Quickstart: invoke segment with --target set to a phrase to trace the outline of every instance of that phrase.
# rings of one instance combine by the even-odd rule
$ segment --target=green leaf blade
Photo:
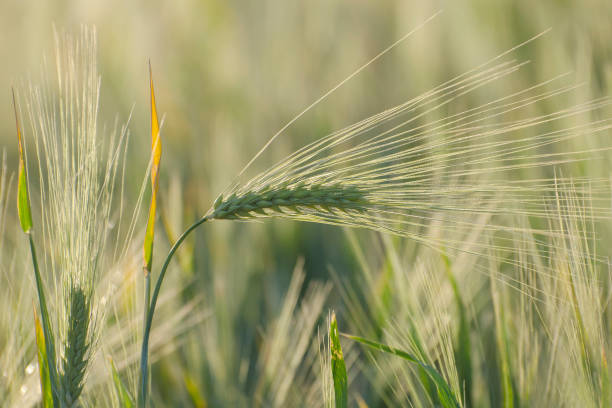
[[[41,323],[35,308],[34,309],[34,316],[38,362],[41,388],[41,400],[43,408],[53,408],[53,394],[51,384],[49,368],[46,349],[45,337]]]
[[[18,213],[20,222],[22,229],[25,233],[29,233],[31,229],[33,224],[32,222],[27,184],[27,180],[24,161],[20,158],[19,170],[18,183]]]
[[[472,389],[473,385],[471,355],[472,346],[470,336],[470,327],[467,310],[460,291],[458,283],[453,273],[451,261],[449,257],[443,254],[442,256],[445,266],[445,271],[452,288],[456,304],[459,321],[459,326],[454,353],[460,385],[463,391],[463,399],[467,407],[472,405]]]
[[[461,407],[450,386],[439,372],[431,366],[419,360],[411,354],[405,351],[391,347],[385,344],[380,343],[357,336],[346,334],[341,334],[344,336],[376,350],[395,355],[413,363],[418,364],[429,376],[436,386],[439,399],[443,407],[448,408],[456,408]]]
[[[134,401],[129,391],[120,377],[112,359],[109,359],[111,367],[113,381],[115,389],[119,404],[123,408],[133,408],[135,405]]]
[[[13,92],[13,105],[14,109],[17,133],[19,153],[18,191],[17,201],[19,218],[22,229],[25,233],[29,233],[33,225],[32,221],[27,182],[27,173],[25,163],[25,157],[21,129],[16,103],[14,90]]]
[[[336,408],[346,408],[348,405],[348,384],[347,373],[340,342],[336,318],[335,314],[333,312],[330,321],[330,330],[329,334],[330,342],[331,364],[335,395]]]

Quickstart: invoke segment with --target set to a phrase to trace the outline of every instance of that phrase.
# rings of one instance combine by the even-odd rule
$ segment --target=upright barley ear
[[[100,95],[100,76],[97,70],[96,34],[94,28],[83,26],[78,36],[56,32],[55,74],[43,76],[43,86],[29,86],[27,104],[37,160],[41,218],[40,238],[46,276],[50,287],[55,289],[52,318],[48,320],[43,300],[43,285],[35,262],[45,337],[49,346],[47,352],[56,406],[79,406],[79,398],[83,392],[89,362],[93,356],[98,335],[97,324],[104,311],[96,300],[96,293],[100,272],[110,266],[106,261],[113,261],[107,255],[110,219],[117,166],[121,156],[124,133],[101,134],[97,123]],[[26,180],[24,172],[20,179],[19,209],[24,231],[29,231],[32,225],[28,203],[22,200],[22,179]],[[30,243],[34,259],[34,239],[29,233]],[[53,333],[58,334],[55,344]]]

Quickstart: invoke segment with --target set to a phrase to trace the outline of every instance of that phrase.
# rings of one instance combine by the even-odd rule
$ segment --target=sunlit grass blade
[[[347,373],[340,342],[335,313],[332,313],[330,321],[329,334],[331,361],[331,367],[335,394],[336,408],[346,408],[348,404],[348,386]]]
[[[119,404],[122,408],[131,408],[135,406],[134,401],[129,391],[120,377],[112,359],[113,358],[109,359],[111,367],[112,375],[116,393]]]
[[[144,246],[144,252],[145,274],[149,274],[151,269],[152,256],[153,250],[154,230],[157,205],[158,175],[162,149],[159,129],[159,125],[154,92],[154,88],[151,68],[149,65],[150,71],[151,123],[152,151],[151,176],[152,193],[147,226],[145,235]]]
[[[513,408],[515,405],[515,399],[519,397],[515,392],[512,377],[509,352],[509,333],[506,325],[504,309],[500,301],[495,279],[491,279],[491,287],[496,329],[495,331],[496,337],[496,341],[500,363],[500,377],[502,393],[502,408]]]
[[[35,308],[33,308],[36,338],[38,363],[41,389],[41,400],[43,408],[53,408],[53,394],[51,386],[50,376],[46,348],[45,339],[41,323]]]
[[[463,391],[464,399],[466,406],[472,406],[472,374],[471,349],[470,328],[465,304],[459,288],[458,282],[453,273],[451,265],[451,259],[447,256],[443,254],[443,258],[446,268],[446,274],[451,285],[457,308],[459,322],[459,326],[457,336],[457,340],[454,354],[461,388]]]
[[[448,383],[436,369],[429,365],[419,360],[410,353],[391,347],[387,345],[356,336],[342,333],[343,336],[363,344],[373,349],[394,355],[395,355],[411,362],[415,363],[427,373],[436,386],[439,399],[443,407],[451,407],[456,408],[461,406]]]

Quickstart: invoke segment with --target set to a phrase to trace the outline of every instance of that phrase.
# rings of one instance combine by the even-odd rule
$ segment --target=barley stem
[[[184,231],[171,248],[160,271],[160,274],[157,280],[148,310],[144,330],[141,353],[140,381],[140,385],[138,401],[138,407],[145,408],[148,391],[148,354],[150,331],[157,301],[163,280],[168,266],[174,254],[189,234],[199,226],[209,220],[209,216],[205,216],[197,221]]]
[[[150,290],[151,286],[150,271],[145,275],[145,290],[144,307],[144,311],[143,322],[147,321],[148,314],[150,306]],[[143,336],[145,335],[144,326],[143,327]]]

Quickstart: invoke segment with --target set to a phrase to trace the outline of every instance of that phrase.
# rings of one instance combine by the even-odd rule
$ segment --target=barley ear
[[[294,185],[265,186],[255,191],[250,191],[235,193],[224,199],[222,195],[215,201],[211,214],[211,219],[246,219],[264,216],[280,216],[290,214],[301,214],[305,211],[321,211],[332,214],[336,212],[343,213],[360,213],[367,210],[370,204],[367,199],[365,193],[354,186],[348,186],[337,183],[333,184],[325,183],[307,183],[302,182]]]
[[[65,355],[63,359],[63,374],[61,378],[62,397],[64,403],[68,406],[73,406],[77,401],[83,389],[84,383],[84,378],[88,361],[90,345],[88,339],[91,306],[90,297],[80,288],[75,286],[70,289],[69,300],[69,315],[67,338],[67,343],[64,351]]]

